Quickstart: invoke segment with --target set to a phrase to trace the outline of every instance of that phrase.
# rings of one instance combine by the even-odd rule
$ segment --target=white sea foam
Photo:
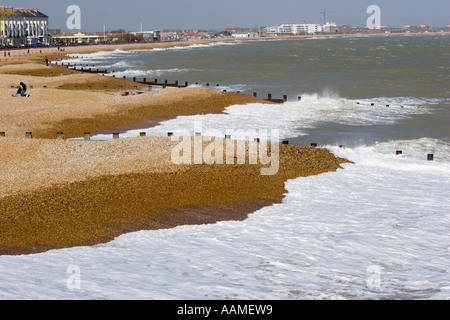
[[[228,107],[223,114],[207,114],[191,116],[182,116],[161,123],[157,126],[152,128],[130,131],[121,135],[123,137],[134,137],[145,131],[148,135],[159,136],[166,136],[168,132],[172,132],[176,135],[188,133],[194,135],[194,122],[202,121],[204,131],[213,130],[224,132],[228,129],[238,130],[261,129],[280,129],[280,139],[291,138],[307,134],[307,130],[313,128],[323,123],[334,123],[357,126],[366,126],[384,124],[390,124],[417,114],[425,114],[430,112],[429,108],[421,105],[431,101],[424,99],[418,99],[407,97],[370,99],[376,104],[372,106],[369,100],[351,100],[328,94],[324,95],[313,94],[311,95],[303,95],[301,101],[289,102],[274,105],[264,104],[258,104],[236,105]],[[110,139],[112,135],[100,135],[94,138],[99,140]]]
[[[130,54],[130,51],[126,51],[118,49],[110,51],[101,51],[93,53],[87,54],[89,53],[81,54],[68,54],[67,56],[72,58],[87,59],[100,59],[105,58],[116,57]]]
[[[130,56],[132,52],[118,49],[111,51],[102,51],[94,53],[88,54],[70,54],[66,55],[71,59],[64,59],[59,62],[54,62],[57,64],[68,63],[80,65],[96,65],[103,64],[106,59],[116,59]],[[117,63],[125,63],[120,61]]]
[[[169,69],[160,69],[150,70],[132,69],[128,69],[123,71],[119,71],[112,73],[106,74],[109,76],[124,77],[122,76],[129,77],[153,77],[160,76],[164,74],[173,74],[184,73],[189,72],[194,70],[190,69],[186,69],[173,68]]]
[[[221,46],[231,46],[241,44],[244,42],[240,41],[227,41],[219,42],[221,41],[217,42],[214,42],[206,44],[194,44],[186,46],[176,46],[164,48],[145,49],[141,50],[132,50],[129,52],[136,53],[141,53],[145,52],[145,53],[170,51],[177,50],[186,50],[201,49],[214,47]]]

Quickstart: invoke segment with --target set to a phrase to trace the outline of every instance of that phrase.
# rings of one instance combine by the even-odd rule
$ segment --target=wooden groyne
[[[131,80],[137,83],[146,85],[151,86],[159,86],[164,88],[169,87],[181,88],[185,88],[189,86],[189,82],[185,81],[184,83],[177,80],[171,83],[167,79],[161,82],[157,79],[150,80],[146,78],[142,78],[138,79],[137,77],[130,78],[125,76],[121,77],[126,80]],[[72,70],[89,73],[101,74],[103,75],[108,74],[112,74],[116,72],[115,70],[110,71],[106,69],[97,68],[94,66],[88,66],[84,64],[76,64],[68,62],[62,62],[58,64],[64,66]],[[262,100],[281,104],[287,101],[287,95],[284,95],[283,98],[273,98],[270,92],[266,98],[262,98]],[[211,83],[206,83],[206,87],[212,87]],[[253,97],[257,97],[257,93],[253,93]],[[220,87],[220,85],[216,83],[215,87]],[[194,85],[200,85],[197,81]],[[300,101],[302,97],[298,97],[298,101]],[[112,77],[117,78],[113,74]],[[227,90],[223,90],[224,92]]]
[[[90,132],[85,132],[81,139],[85,141],[91,141],[92,136]],[[65,140],[64,132],[56,132],[56,140]],[[434,161],[434,154],[430,153],[426,155],[426,161]],[[120,132],[112,132],[112,139],[120,139]],[[25,138],[29,139],[33,139],[33,132],[25,132]],[[7,135],[5,131],[0,131],[0,139],[6,139]],[[311,148],[318,148],[318,143],[314,142],[309,144]],[[396,156],[403,155],[403,150],[396,150],[395,152]],[[289,140],[283,140],[278,144],[289,145]],[[144,132],[139,132],[139,137],[146,137],[148,133]],[[174,136],[174,132],[168,132],[166,136],[170,137]],[[194,136],[202,136],[201,132],[195,132]],[[254,138],[253,141],[259,143],[260,143],[260,138]],[[229,140],[232,137],[229,135],[225,135],[225,139]],[[345,146],[340,143],[339,148],[345,148]],[[252,140],[247,140],[250,141]]]

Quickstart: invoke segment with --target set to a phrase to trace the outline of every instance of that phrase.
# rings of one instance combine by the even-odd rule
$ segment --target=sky
[[[339,25],[366,26],[367,19],[372,15],[366,12],[369,5],[378,5],[381,10],[381,23],[392,27],[396,27],[406,23],[413,25],[428,24],[432,26],[445,26],[450,23],[450,0],[286,0],[163,0],[157,1],[149,0],[0,0],[0,5],[12,6],[16,8],[28,7],[37,8],[42,12],[49,16],[49,27],[68,32],[67,21],[71,15],[67,13],[67,8],[71,5],[78,5],[81,10],[81,31],[88,32],[103,31],[103,26],[108,30],[124,29],[128,31],[139,31],[142,25],[143,30],[181,29],[188,30],[207,29],[223,30],[228,27],[258,27],[276,25],[283,23],[299,23],[303,21],[319,23],[324,23],[324,10],[326,21],[335,22]]]

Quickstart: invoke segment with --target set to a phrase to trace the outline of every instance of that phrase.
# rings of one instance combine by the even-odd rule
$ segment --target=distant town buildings
[[[233,38],[237,40],[258,37],[296,36],[305,35],[336,34],[358,34],[381,33],[415,33],[438,32],[450,32],[450,25],[442,28],[433,28],[425,24],[416,27],[406,24],[399,27],[389,27],[385,25],[381,25],[373,27],[356,27],[349,25],[338,26],[333,22],[328,22],[323,25],[315,23],[309,23],[304,22],[296,24],[283,24],[269,27],[251,28],[243,28],[239,27],[227,28],[221,31],[211,30],[190,30],[168,29],[157,31],[144,31],[130,32],[122,29],[113,31],[104,31],[91,34],[87,33],[80,33],[61,34],[60,30],[50,29],[51,43],[60,45],[77,44],[121,43],[144,42],[167,42],[182,41],[198,39],[210,39]]]
[[[326,24],[322,25],[315,23],[309,23],[304,22],[297,24],[282,24],[264,28],[267,30],[267,34],[271,36],[289,36],[304,35],[327,34],[353,34],[384,33],[417,33],[440,32],[450,32],[450,25],[443,27],[432,27],[427,24],[422,24],[419,26],[412,26],[409,24],[405,24],[400,27],[389,27],[383,24],[376,26],[354,27],[348,25],[338,26],[333,22],[327,22]]]
[[[0,46],[57,45],[66,45],[112,43],[152,42],[167,41],[183,41],[197,39],[231,38],[240,39],[262,37],[291,36],[325,34],[355,34],[378,33],[417,33],[440,32],[450,32],[450,24],[444,27],[432,27],[426,24],[415,26],[407,24],[392,28],[385,25],[358,27],[347,25],[338,26],[333,22],[328,22],[322,25],[314,22],[288,23],[268,27],[250,28],[232,27],[221,31],[211,30],[179,30],[175,29],[156,31],[142,31],[142,24],[140,32],[130,32],[122,29],[113,31],[106,31],[94,33],[79,32],[66,34],[61,32],[61,29],[48,29],[49,17],[35,8],[14,8],[10,6],[0,6]]]
[[[149,31],[131,32],[127,32],[124,30],[115,30],[117,31],[105,32],[99,32],[95,34],[84,33],[80,32],[76,33],[64,34],[57,32],[51,36],[51,43],[56,45],[87,44],[103,44],[141,42],[157,42],[161,40],[160,31]]]
[[[0,32],[1,44],[2,46],[9,45],[13,46],[24,45],[45,44],[49,44],[48,20],[48,16],[42,13],[35,8],[14,8],[10,6],[0,6]]]

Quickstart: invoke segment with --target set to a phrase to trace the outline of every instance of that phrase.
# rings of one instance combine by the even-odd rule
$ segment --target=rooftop
[[[37,17],[48,18],[48,16],[42,13],[36,8],[17,8],[15,9],[11,6],[0,6],[0,16],[13,17]]]

